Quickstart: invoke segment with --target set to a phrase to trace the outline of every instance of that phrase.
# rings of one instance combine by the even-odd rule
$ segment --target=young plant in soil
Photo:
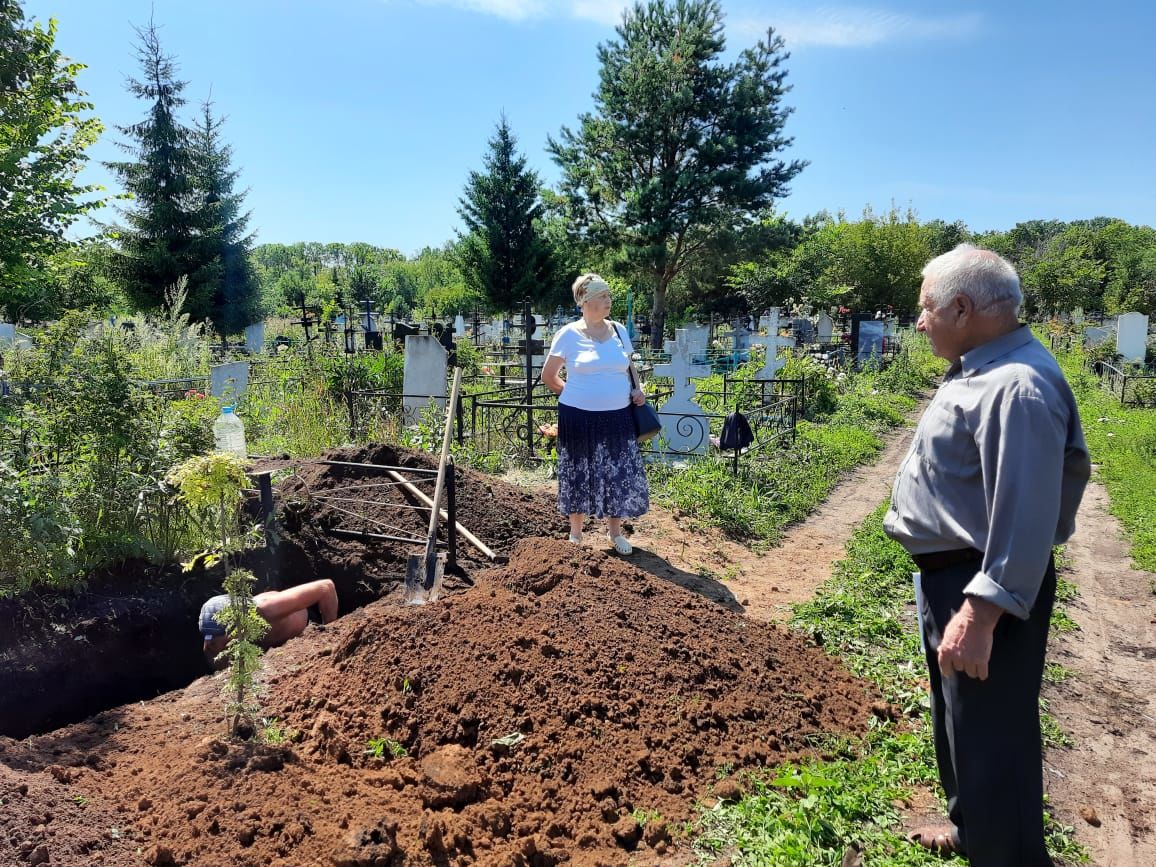
[[[225,572],[224,587],[230,602],[216,617],[228,632],[229,642],[222,654],[229,664],[229,674],[224,691],[227,698],[227,716],[230,734],[240,736],[246,732],[256,732],[260,711],[256,698],[255,684],[261,669],[261,651],[257,643],[268,629],[268,623],[257,613],[253,599],[254,576],[248,570],[233,568],[232,558],[249,546],[253,536],[244,526],[241,508],[244,487],[247,483],[244,461],[235,455],[223,451],[187,459],[170,473],[169,480],[180,492],[181,498],[192,511],[200,515],[215,534],[214,544],[185,565],[188,570],[194,562],[203,562],[207,567],[221,562]]]

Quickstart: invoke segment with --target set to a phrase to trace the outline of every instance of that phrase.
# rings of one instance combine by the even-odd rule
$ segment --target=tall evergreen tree
[[[485,173],[471,171],[460,201],[459,212],[468,230],[458,246],[456,256],[467,287],[485,296],[496,310],[511,310],[526,297],[537,300],[547,297],[556,278],[550,248],[536,224],[543,212],[537,174],[527,168],[525,157],[516,153],[516,140],[503,114],[493,138],[488,141],[489,152],[484,159]]]
[[[113,274],[130,303],[142,311],[158,308],[182,275],[188,278],[188,298],[195,304],[208,293],[215,271],[200,258],[198,243],[200,217],[193,177],[195,168],[189,130],[177,119],[186,82],[177,79],[173,58],[163,53],[154,24],[136,30],[139,40],[137,55],[143,71],[141,80],[129,79],[127,87],[132,94],[151,103],[146,118],[138,123],[117,128],[130,139],[119,146],[134,159],[107,163],[134,199],[134,203],[122,211],[127,225],[116,229],[118,251],[112,262]]]
[[[551,139],[548,147],[563,172],[561,191],[567,197],[576,232],[594,244],[620,253],[628,269],[646,278],[653,290],[652,343],[662,346],[667,289],[689,261],[721,232],[744,226],[789,191],[787,185],[806,163],[775,158],[794,141],[782,133],[791,109],[781,103],[787,93],[784,42],[771,31],[754,48],[743,51],[734,63],[724,63],[723,15],[717,0],[650,0],[627,11],[614,40],[599,46],[600,84],[594,95],[597,113],[581,115],[577,132],[563,128],[558,141]]]
[[[191,134],[191,146],[193,157],[192,186],[195,193],[198,235],[194,246],[197,259],[202,262],[203,292],[198,296],[191,296],[188,311],[194,319],[210,318],[222,335],[236,333],[257,319],[260,312],[260,292],[250,261],[252,234],[245,234],[250,214],[243,211],[245,193],[235,189],[238,172],[231,167],[232,150],[221,138],[222,119],[214,116],[211,101],[206,101]]]
[[[49,21],[47,27],[26,24],[23,11],[17,0],[0,0],[0,307],[9,317],[46,317],[59,313],[59,285],[71,275],[54,273],[53,257],[69,246],[63,233],[79,217],[104,202],[86,197],[99,188],[74,183],[86,160],[85,149],[95,141],[103,128],[98,119],[81,116],[92,108],[74,80],[84,65],[68,62],[55,47],[56,21]]]

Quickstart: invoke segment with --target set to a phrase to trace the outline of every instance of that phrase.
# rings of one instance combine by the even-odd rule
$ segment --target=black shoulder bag
[[[662,423],[655,409],[648,401],[639,406],[630,401],[630,406],[636,439],[640,443],[646,443],[661,432]],[[628,356],[628,375],[631,385],[631,392],[640,386],[635,382],[633,366],[630,358]],[[614,327],[620,343],[625,351],[625,345],[618,326],[615,322]]]

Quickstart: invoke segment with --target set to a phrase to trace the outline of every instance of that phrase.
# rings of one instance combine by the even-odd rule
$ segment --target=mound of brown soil
[[[111,711],[82,724],[21,743],[0,740],[6,818],[0,863],[30,863],[26,840],[41,845],[53,864],[139,864],[112,848],[79,855],[65,843],[80,823],[91,837],[114,819],[151,864],[225,865],[580,864],[667,863],[682,842],[678,829],[716,785],[731,790],[736,771],[799,756],[821,733],[862,731],[872,698],[839,664],[780,628],[756,623],[633,568],[622,560],[555,540],[529,539],[514,548],[509,565],[480,575],[477,587],[422,608],[405,608],[385,599],[268,654],[265,711],[288,742],[272,748],[222,739],[221,677],[200,679],[183,692]],[[45,814],[46,787],[56,801],[93,811],[87,816]]]

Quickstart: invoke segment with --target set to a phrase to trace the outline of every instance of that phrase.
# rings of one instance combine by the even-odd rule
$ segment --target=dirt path
[[[853,530],[888,496],[895,473],[909,445],[915,429],[908,427],[892,432],[876,462],[856,469],[833,490],[823,505],[804,522],[788,530],[781,545],[760,555],[723,537],[718,531],[696,529],[690,533],[681,523],[686,518],[658,509],[635,522],[632,540],[638,549],[638,566],[734,608],[742,608],[749,617],[764,621],[784,621],[789,615],[790,604],[808,599],[831,575],[831,566],[843,557],[845,545]]]
[[[1044,783],[1061,821],[1075,826],[1077,838],[1088,848],[1097,867],[1148,867],[1156,863],[1156,686],[1156,597],[1152,594],[1156,575],[1132,569],[1120,524],[1108,511],[1108,497],[1102,484],[1090,484],[1079,512],[1077,532],[1066,548],[1072,568],[1062,576],[1077,585],[1080,595],[1068,612],[1081,628],[1053,644],[1049,657],[1075,673],[1067,682],[1044,690],[1052,713],[1076,744],[1071,748],[1048,751]]]

